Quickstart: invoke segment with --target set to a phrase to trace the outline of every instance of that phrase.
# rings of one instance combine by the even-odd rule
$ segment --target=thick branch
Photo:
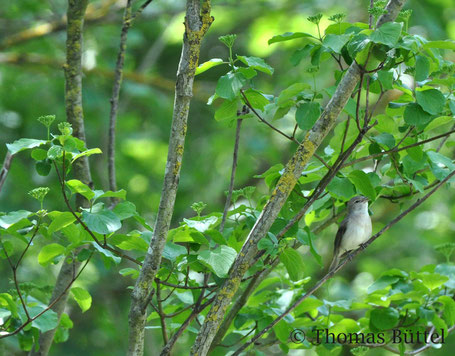
[[[262,212],[249,234],[245,243],[232,266],[228,278],[220,289],[191,350],[191,355],[205,356],[209,350],[216,333],[222,322],[228,307],[239,286],[244,273],[249,269],[258,251],[257,244],[262,237],[266,234],[278,215],[306,165],[324,138],[332,128],[338,116],[341,112],[357,84],[360,78],[361,70],[355,62],[349,68],[337,88],[321,116],[300,145],[294,155],[288,163],[269,200],[264,207]],[[389,4],[396,2],[391,0]]]
[[[153,236],[139,275],[132,293],[132,299],[129,317],[129,355],[143,355],[144,331],[146,316],[146,302],[152,290],[152,283],[159,268],[164,247],[172,216],[178,185],[187,127],[187,121],[192,94],[194,77],[198,63],[202,39],[213,21],[210,15],[211,7],[211,0],[204,0],[201,10],[200,0],[187,0],[185,24],[185,32],[181,56],[177,74],[173,117],[169,142],[169,147],[162,193]]]

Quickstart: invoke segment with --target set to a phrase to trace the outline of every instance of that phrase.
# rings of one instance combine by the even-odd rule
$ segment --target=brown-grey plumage
[[[331,270],[338,265],[340,257],[341,257],[348,252],[358,248],[370,238],[372,230],[371,219],[368,213],[368,199],[363,196],[357,196],[348,201],[348,212],[346,217],[340,225],[335,238],[334,247],[333,259],[328,270]]]

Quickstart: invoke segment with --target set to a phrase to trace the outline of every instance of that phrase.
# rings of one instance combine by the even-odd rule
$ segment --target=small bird
[[[356,249],[360,247],[370,238],[372,231],[371,219],[368,212],[368,198],[361,196],[356,196],[349,201],[347,205],[347,215],[340,225],[335,238],[334,247],[333,259],[328,271],[330,271],[338,265],[340,258],[348,252]]]

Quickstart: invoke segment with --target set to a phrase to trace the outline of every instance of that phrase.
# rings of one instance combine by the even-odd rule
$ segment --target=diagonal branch
[[[358,83],[361,73],[361,69],[354,61],[348,69],[338,86],[334,94],[326,106],[320,118],[306,136],[304,141],[298,147],[296,152],[287,164],[283,174],[279,180],[271,196],[249,234],[240,252],[233,263],[228,277],[218,292],[215,301],[206,317],[203,325],[199,332],[191,351],[191,355],[205,356],[209,350],[216,333],[221,324],[228,307],[239,287],[243,276],[250,267],[258,251],[257,245],[259,241],[269,230],[294,187],[304,168],[325,137],[331,130],[335,122]],[[387,6],[390,13],[397,14],[405,2],[390,0]],[[389,16],[389,20],[393,20],[394,16]],[[382,21],[382,16],[378,21]]]

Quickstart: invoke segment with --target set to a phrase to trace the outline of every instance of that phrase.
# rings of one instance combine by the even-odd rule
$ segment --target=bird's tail
[[[333,270],[334,268],[338,266],[339,261],[340,257],[339,259],[339,253],[335,253],[333,257],[332,261],[329,267],[329,272]]]

